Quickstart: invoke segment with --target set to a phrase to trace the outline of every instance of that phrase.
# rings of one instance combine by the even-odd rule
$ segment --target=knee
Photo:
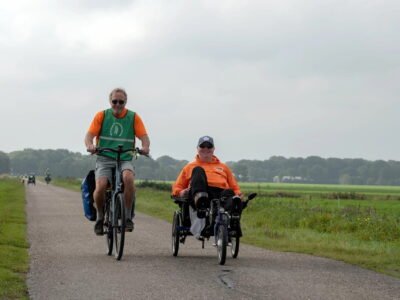
[[[100,193],[105,192],[108,184],[108,179],[106,178],[101,178],[96,180],[96,184],[95,193]]]
[[[123,177],[124,185],[127,187],[133,187],[134,185],[134,176],[133,172],[129,171],[124,171],[123,173]]]
[[[204,173],[205,175],[205,171],[201,166],[197,166],[193,168],[192,173],[192,174],[197,173],[203,174]]]
[[[191,176],[192,180],[196,180],[207,181],[207,178],[205,170],[201,167],[199,166],[195,166],[197,167],[193,168]]]

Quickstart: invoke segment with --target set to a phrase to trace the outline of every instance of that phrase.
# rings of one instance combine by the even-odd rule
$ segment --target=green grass
[[[55,185],[69,189],[76,191],[80,191],[81,181],[81,180],[73,178],[62,179],[58,178],[53,178],[51,182],[51,184]]]
[[[251,191],[272,196],[273,195],[279,196],[281,192],[289,196],[298,197],[304,195],[313,198],[313,197],[335,199],[355,199],[362,200],[366,199],[389,200],[400,200],[400,186],[377,186],[355,185],[334,185],[312,184],[273,183],[239,183],[243,191],[247,192]]]
[[[28,254],[29,245],[27,241],[26,234],[25,197],[24,186],[17,180],[2,178],[0,181],[0,299],[27,299],[28,297],[26,282],[26,274],[28,270],[29,259]]]
[[[350,186],[328,185],[319,186],[315,185],[281,184],[241,184],[244,191],[257,191],[260,195],[250,203],[249,207],[244,211],[242,216],[243,242],[265,248],[280,251],[300,252],[340,260],[400,278],[400,201],[396,199],[400,194],[400,187]],[[177,207],[170,198],[170,193],[166,188],[167,184],[153,184],[145,183],[141,188],[140,184],[137,193],[137,210],[145,213],[171,222],[173,212]],[[340,193],[338,197],[328,197],[335,193]],[[355,198],[353,193],[365,196]],[[347,195],[351,195],[347,198],[340,199]]]
[[[400,278],[400,221],[399,217],[400,201],[381,201],[364,201],[362,206],[354,206],[354,200],[348,205],[337,208],[335,202],[331,205],[325,200],[310,200],[272,199],[261,197],[255,199],[243,213],[242,218],[242,226],[244,234],[243,242],[265,248],[280,251],[300,252],[340,260]],[[173,212],[176,208],[169,196],[169,192],[162,191],[146,188],[140,188],[137,194],[137,206],[138,210],[171,222]],[[391,212],[386,207],[392,207]]]
[[[323,205],[326,200],[304,200],[282,199],[270,199],[261,197],[254,201],[243,216],[244,242],[275,250],[299,252],[337,259],[398,277],[400,277],[400,220],[399,215],[400,201],[384,201],[380,202],[364,200],[364,206],[348,205],[337,207],[333,205]],[[393,210],[388,210],[389,205]]]

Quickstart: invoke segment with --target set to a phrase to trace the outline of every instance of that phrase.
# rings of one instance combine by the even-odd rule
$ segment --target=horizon
[[[222,162],[237,162],[243,160],[258,161],[256,160],[262,161],[271,159],[273,157],[282,157],[286,159],[305,159],[311,157],[318,157],[325,160],[328,159],[334,159],[347,160],[345,159],[354,160],[362,160],[372,162],[381,161],[388,162],[392,161],[396,162],[400,162],[400,160],[396,160],[390,159],[387,160],[383,159],[369,159],[358,157],[350,158],[352,157],[343,157],[345,158],[337,157],[325,157],[317,155],[309,155],[302,157],[289,157],[281,155],[272,155],[268,158],[260,159],[243,158],[235,160],[225,160],[221,159],[218,154],[213,154],[218,157]],[[8,155],[12,152],[19,152],[27,150],[40,151],[52,150],[53,151],[62,150],[66,150],[72,153],[77,153],[88,156],[92,155],[85,152],[75,151],[65,148],[59,148],[55,149],[49,148],[38,149],[32,148],[25,148],[21,150],[15,150],[10,152],[6,152],[1,149],[0,150]],[[151,159],[156,160],[162,157],[167,156],[176,160],[181,161],[185,160],[189,162],[194,159],[196,154],[195,153],[191,159],[177,158],[169,154],[164,154],[156,157],[150,152]]]

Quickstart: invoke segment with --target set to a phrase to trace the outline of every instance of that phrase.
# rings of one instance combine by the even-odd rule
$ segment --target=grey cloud
[[[147,33],[139,39],[127,39],[106,51],[89,50],[83,39],[72,45],[66,43],[61,33],[55,30],[59,24],[51,12],[35,13],[33,20],[42,19],[40,23],[33,23],[28,40],[2,42],[2,65],[8,66],[10,71],[0,70],[1,89],[10,99],[3,107],[7,112],[17,110],[19,118],[32,126],[32,134],[26,135],[26,125],[14,128],[14,135],[0,138],[9,141],[3,150],[8,151],[27,147],[68,148],[75,151],[83,151],[83,136],[95,112],[107,107],[107,94],[114,86],[123,86],[128,90],[129,106],[142,116],[150,133],[154,157],[166,154],[179,158],[190,159],[194,156],[196,138],[208,133],[216,138],[217,150],[223,160],[237,160],[243,158],[267,158],[272,155],[299,156],[318,155],[325,156],[400,159],[397,149],[399,145],[392,133],[400,129],[398,115],[399,41],[397,30],[399,23],[397,2],[318,1],[241,2],[223,7],[221,3],[177,1],[159,5],[158,13],[153,16],[154,4],[147,6],[145,1],[95,2],[73,1],[51,7],[59,19],[76,17],[80,21],[99,12],[123,10],[134,16],[138,8],[150,17],[142,22]],[[0,127],[7,126],[11,120],[3,112]],[[51,141],[40,138],[43,131],[54,136]],[[2,36],[12,37],[12,33],[1,27]],[[62,28],[67,34],[69,29],[67,21]],[[53,111],[60,112],[58,117],[53,116]]]

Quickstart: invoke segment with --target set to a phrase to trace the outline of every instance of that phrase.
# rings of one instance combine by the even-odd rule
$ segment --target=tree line
[[[239,181],[260,182],[295,182],[337,184],[386,185],[400,185],[400,162],[391,160],[387,161],[380,160],[372,161],[361,159],[349,159],[329,158],[325,159],[317,156],[312,156],[305,158],[287,158],[280,156],[273,156],[266,160],[242,160],[235,162],[226,162],[232,169]],[[50,150],[43,150],[26,149],[9,153],[0,152],[0,173],[10,173],[16,175],[22,175],[32,173],[42,176],[48,168],[54,177],[84,177],[90,169],[95,169],[95,156],[81,154],[64,149]],[[156,159],[141,157],[134,161],[136,177],[140,179],[157,180],[175,180],[180,171],[187,161],[175,159],[169,156],[163,156]]]
[[[374,161],[370,161],[362,159],[349,159],[329,158],[325,159],[317,156],[312,156],[305,158],[287,158],[280,156],[274,156],[266,160],[241,160],[237,162],[228,162],[228,164],[233,170],[236,175],[241,181],[260,182],[270,182],[275,181],[282,182],[299,182],[310,183],[333,184],[348,184],[371,185],[400,185],[400,162],[391,160],[387,161],[380,160]]]

